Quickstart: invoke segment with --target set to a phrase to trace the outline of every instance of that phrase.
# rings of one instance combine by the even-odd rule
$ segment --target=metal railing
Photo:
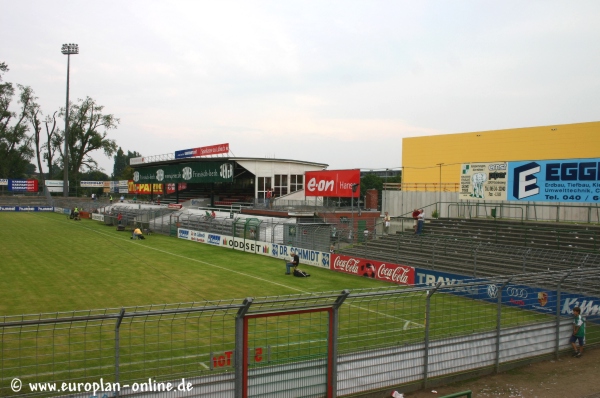
[[[568,278],[600,278],[600,270],[574,270],[569,273],[530,274],[464,282],[458,285],[431,284],[404,288],[398,287],[254,298],[45,314],[0,317],[0,396],[9,396],[15,392],[15,379],[19,380],[22,396],[54,396],[66,394],[39,391],[41,383],[48,383],[86,386],[101,380],[123,386],[116,396],[133,396],[144,383],[191,383],[188,396],[225,395],[246,391],[250,397],[275,388],[282,397],[288,391],[318,391],[320,396],[345,395],[416,383],[427,388],[428,381],[486,369],[496,372],[539,355],[557,356],[569,347],[568,340],[571,333],[570,307],[561,301],[561,292],[569,292],[562,284]],[[524,293],[532,285],[557,291],[558,295],[548,297],[546,314],[527,311],[519,307],[538,303],[538,295]],[[587,305],[587,345],[600,344],[599,313]],[[512,297],[518,292],[518,301],[506,303],[502,296]],[[337,369],[335,380],[326,370],[344,364]],[[332,390],[324,391],[327,384]]]

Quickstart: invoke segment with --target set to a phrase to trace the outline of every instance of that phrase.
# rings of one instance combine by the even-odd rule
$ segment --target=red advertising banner
[[[163,194],[163,184],[135,184],[133,180],[128,180],[128,194],[138,194],[142,195],[147,194]],[[169,195],[170,194],[175,192],[175,183],[166,183],[166,190]],[[179,191],[187,189],[187,183],[179,183]]]
[[[223,144],[213,145],[211,146],[201,147],[175,151],[175,158],[180,159],[192,157],[205,156],[217,154],[228,153],[229,151],[229,146],[228,142]]]
[[[17,192],[38,192],[38,181],[34,179],[26,179],[28,180],[22,179],[8,179],[8,191]]]
[[[352,185],[360,183],[360,169],[353,169],[351,170],[332,170],[305,172],[305,183],[304,188],[306,196],[341,197],[360,197],[360,188],[356,186],[356,191],[352,193]]]
[[[415,268],[408,266],[395,264],[385,263],[373,260],[367,260],[343,255],[331,254],[330,269],[336,271],[362,276],[404,285],[414,285],[415,277]]]
[[[230,144],[227,143],[223,144],[209,146],[196,148],[197,153],[196,156],[204,156],[216,154],[228,153],[229,151],[229,145]]]

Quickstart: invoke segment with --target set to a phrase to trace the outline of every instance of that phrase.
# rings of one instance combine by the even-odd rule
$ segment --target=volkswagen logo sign
[[[495,285],[488,285],[487,289],[487,293],[490,298],[496,298],[498,293],[498,287]]]

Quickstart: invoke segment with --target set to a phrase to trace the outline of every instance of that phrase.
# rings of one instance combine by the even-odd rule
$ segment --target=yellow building
[[[500,130],[418,137],[404,138],[402,151],[403,185],[405,190],[438,190],[440,179],[442,184],[442,190],[455,190],[451,187],[460,182],[461,164],[472,162],[503,162],[507,161],[588,158],[600,157],[600,122],[581,123]]]

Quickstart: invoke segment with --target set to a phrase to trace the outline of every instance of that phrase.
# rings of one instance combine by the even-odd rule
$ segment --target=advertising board
[[[8,191],[17,192],[38,192],[38,181],[34,179],[13,179],[15,180],[8,179]]]
[[[458,199],[465,200],[486,200],[491,201],[500,200],[515,201],[600,203],[600,158],[583,159],[521,161],[463,164],[461,170],[461,188]]]
[[[455,274],[416,268],[415,285],[435,286],[439,283],[444,287],[455,287],[452,291],[444,290],[450,293],[490,302],[497,303],[500,286],[490,281]],[[556,290],[528,286],[520,284],[509,283],[502,289],[502,304],[543,313],[550,315],[555,315],[558,296]],[[574,307],[578,305],[589,322],[600,323],[600,298],[575,294],[571,292],[561,292],[560,315],[570,316]],[[479,282],[476,286],[468,282]]]
[[[8,184],[8,179],[0,179],[0,186],[7,186]]]
[[[353,169],[351,170],[336,170],[314,171],[309,171],[305,172],[305,177],[304,188],[306,196],[339,197],[360,197],[360,189],[356,187],[354,194],[352,190],[353,185],[360,184],[360,169]]]
[[[293,246],[276,244],[260,241],[210,233],[207,232],[178,228],[178,238],[188,240],[231,248],[235,250],[245,251],[280,259],[286,261],[291,261],[291,255],[292,251],[296,251],[299,257],[301,265],[309,265],[330,269],[330,253],[306,249],[297,248]]]
[[[59,192],[63,192],[63,185],[64,181],[62,180],[45,180],[46,189],[50,192],[58,193]]]
[[[519,201],[564,202],[600,202],[600,157],[591,159],[580,159],[510,162],[508,170],[511,180],[508,186],[508,200]]]
[[[224,143],[226,144],[221,144],[202,147],[194,148],[183,150],[175,151],[175,159],[180,159],[193,157],[206,156],[210,155],[228,153],[229,151],[229,143]]]
[[[31,212],[52,212],[54,211],[54,207],[46,206],[0,206],[0,211],[5,212],[9,211],[22,212],[28,211]]]
[[[492,163],[475,163],[463,164],[461,170],[459,199],[468,200],[506,200],[507,194],[507,162],[494,162]]]
[[[104,181],[81,181],[80,183],[80,187],[85,188],[103,188],[104,186]]]
[[[415,269],[409,266],[386,263],[374,260],[370,260],[342,255],[332,253],[331,258],[330,269],[334,271],[342,272],[404,285],[414,285],[415,277]]]
[[[179,183],[183,182],[188,183],[225,182],[229,182],[233,181],[233,164],[228,162],[203,162],[201,163],[185,163],[173,165],[167,165],[142,168],[134,172],[133,181],[138,184],[167,183]]]

